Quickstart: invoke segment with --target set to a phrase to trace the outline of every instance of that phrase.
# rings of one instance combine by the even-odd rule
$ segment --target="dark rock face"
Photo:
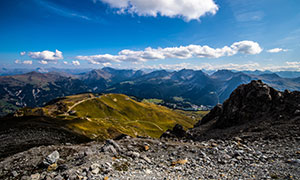
[[[277,91],[271,87],[263,83],[259,80],[256,81],[252,81],[248,84],[239,86],[231,95],[229,99],[225,101],[223,105],[218,105],[206,116],[205,116],[201,122],[196,124],[195,127],[197,127],[202,124],[204,124],[214,119],[216,120],[215,128],[225,128],[233,126],[240,125],[265,116],[269,117],[288,116],[288,117],[293,116],[295,111],[300,108],[299,106],[300,100],[300,92],[293,92],[285,91],[284,93]]]
[[[171,131],[169,128],[166,132],[161,135],[161,138],[180,138],[187,137],[187,133],[186,132],[182,126],[178,124],[176,124]]]
[[[258,80],[254,80],[248,84],[240,85],[222,105],[217,105],[199,122],[189,132],[194,140],[203,140],[213,138],[228,138],[236,136],[247,136],[251,139],[254,140],[258,138],[271,138],[280,139],[286,137],[300,137],[300,92],[298,91],[291,92],[287,90],[283,92],[278,91]]]

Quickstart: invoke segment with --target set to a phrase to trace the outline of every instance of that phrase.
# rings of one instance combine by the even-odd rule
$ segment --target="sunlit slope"
[[[25,115],[43,115],[55,117],[61,119],[65,126],[73,131],[84,135],[94,139],[101,139],[114,138],[121,134],[126,134],[132,136],[138,136],[136,135],[144,136],[159,137],[162,133],[171,128],[176,124],[180,124],[187,128],[191,128],[197,120],[186,116],[181,113],[172,110],[165,107],[145,102],[138,102],[125,95],[119,94],[109,94],[98,96],[91,94],[82,94],[67,97],[44,107],[25,111]]]

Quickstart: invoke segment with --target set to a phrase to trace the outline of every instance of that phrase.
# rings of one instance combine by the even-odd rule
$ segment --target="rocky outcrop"
[[[264,134],[265,135],[272,130],[274,130],[273,134],[278,133],[277,137],[289,132],[288,126],[292,126],[297,129],[294,125],[299,124],[300,118],[300,92],[297,91],[291,92],[287,90],[283,92],[278,91],[259,80],[249,82],[249,84],[240,85],[223,104],[215,106],[210,113],[205,116],[202,120],[195,125],[195,128],[191,132],[198,138],[203,135],[208,135],[209,136],[213,134],[221,136],[225,135],[229,136],[239,132],[252,131],[269,131]]]
[[[186,138],[188,135],[184,129],[183,126],[179,125],[181,124],[176,124],[171,131],[169,128],[166,132],[162,134],[160,138]]]

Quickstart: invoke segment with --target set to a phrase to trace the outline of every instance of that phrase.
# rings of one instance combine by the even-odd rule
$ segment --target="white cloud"
[[[24,51],[19,53],[21,54],[19,55],[23,56],[27,53]]]
[[[249,70],[253,71],[258,69],[260,68],[260,64],[259,63],[255,63],[239,64],[230,63],[228,64],[214,65],[207,63],[206,63],[201,66],[200,65],[201,69],[210,70],[219,70],[223,69],[234,70],[242,71],[245,70]]]
[[[300,62],[295,62],[297,61],[293,62],[286,62],[286,64],[291,65],[299,65],[300,67]]]
[[[105,67],[113,65],[110,63],[102,63],[102,65]]]
[[[136,14],[140,16],[151,16],[156,17],[158,14],[162,16],[171,17],[181,17],[187,21],[194,20],[199,20],[203,16],[210,14],[215,15],[219,8],[213,0],[99,0],[110,5],[110,7],[118,9],[117,13],[121,14],[128,13],[132,14]]]
[[[267,52],[272,53],[286,52],[289,51],[287,49],[277,48],[273,48],[275,49],[271,49],[267,50]]]
[[[69,63],[66,61],[62,62],[67,65]]]
[[[242,71],[248,71],[246,70],[253,71],[258,70],[265,71],[267,70],[276,72],[277,71],[300,71],[300,62],[286,62],[286,64],[280,65],[262,65],[258,63],[254,62],[253,63],[239,64],[232,63],[226,64],[217,64],[205,63],[198,65],[191,64],[189,63],[169,64],[148,65],[142,65],[138,68],[158,69],[177,70],[186,69],[203,70],[212,70],[212,71],[224,69]]]
[[[32,61],[30,60],[25,60],[27,61],[23,61],[23,64],[31,65],[32,63]]]
[[[241,53],[248,54],[258,54],[262,52],[262,49],[257,42],[249,41],[239,41],[241,42],[236,42],[230,47],[234,50],[236,50]]]
[[[180,63],[178,64],[161,64],[157,65],[147,66],[142,65],[141,69],[142,68],[159,69],[175,70],[188,69],[201,70],[205,69],[206,70],[219,70],[223,69],[234,70],[240,70],[238,71],[247,70],[255,70],[261,67],[260,66],[258,63],[236,64],[232,63],[227,64],[215,65],[217,64],[204,63],[200,65],[196,65],[188,63]]]
[[[61,51],[57,50],[54,52],[46,50],[45,51],[39,52],[29,52],[28,55],[30,57],[33,59],[39,60],[50,61],[55,61],[63,59],[63,56]]]
[[[80,64],[80,62],[78,61],[72,61],[72,64],[76,66],[79,66]]]
[[[105,55],[100,55],[84,56],[76,56],[76,59],[82,60],[86,60],[93,64],[108,62],[119,62],[119,60],[117,60],[117,56],[112,55],[108,54],[103,54]]]
[[[30,60],[26,60],[22,62],[21,60],[17,59],[14,61],[16,64],[24,64],[31,65],[33,62]]]
[[[38,62],[41,64],[48,64],[48,61],[42,60]]]
[[[135,51],[126,49],[121,51],[116,55],[106,54],[95,55],[89,56],[77,56],[76,59],[89,61],[92,64],[97,64],[110,62],[145,62],[151,60],[160,60],[170,58],[180,59],[197,58],[219,58],[225,56],[232,56],[238,53],[249,54],[259,54],[262,50],[262,49],[257,42],[249,41],[242,41],[233,43],[230,47],[226,46],[222,48],[217,48],[215,49],[208,46],[193,45],[174,47],[160,48],[154,49],[149,47],[141,51]]]

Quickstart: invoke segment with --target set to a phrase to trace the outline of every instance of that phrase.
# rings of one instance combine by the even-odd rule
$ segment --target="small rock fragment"
[[[128,156],[132,157],[133,158],[139,158],[140,156],[141,155],[137,152],[134,152],[130,151],[129,153],[128,151]]]
[[[30,176],[31,180],[39,180],[40,178],[40,174],[38,173],[34,174],[33,174]]]
[[[47,171],[52,171],[56,170],[58,166],[57,165],[56,163],[53,164],[48,166]]]
[[[43,160],[43,164],[47,166],[47,167],[51,165],[56,163],[58,161],[59,157],[59,152],[57,151],[55,151],[50,154]]]
[[[145,151],[147,151],[151,148],[147,145],[145,145],[144,148]]]
[[[186,159],[179,159],[181,160],[174,161],[172,162],[172,166],[174,166],[178,164],[182,165],[188,162],[188,160]]]
[[[17,177],[19,175],[16,171],[12,171],[12,175],[13,177]]]
[[[146,162],[150,164],[151,162],[151,161],[147,156],[143,155],[140,157],[146,161]]]

